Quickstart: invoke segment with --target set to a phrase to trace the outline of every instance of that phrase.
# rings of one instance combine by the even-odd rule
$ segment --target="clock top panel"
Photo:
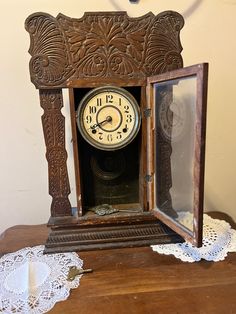
[[[79,19],[72,18],[59,14],[56,18],[46,13],[34,13],[27,18],[25,26],[30,35],[30,46],[29,53],[31,54],[30,69],[31,80],[37,88],[68,88],[72,82],[78,80],[107,80],[109,84],[114,84],[114,80],[144,79],[149,76],[166,72],[183,66],[181,54],[182,48],[179,37],[180,31],[184,24],[182,16],[175,11],[165,11],[155,16],[151,12],[139,18],[131,18],[124,12],[97,12],[85,13],[83,17]]]

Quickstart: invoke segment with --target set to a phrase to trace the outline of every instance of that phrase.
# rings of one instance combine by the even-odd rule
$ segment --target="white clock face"
[[[78,107],[77,114],[77,124],[81,134],[88,143],[97,148],[104,150],[114,150],[122,148],[132,141],[137,134],[140,126],[140,112],[138,104],[132,95],[124,89],[115,87],[107,86],[109,87],[100,87],[91,91],[83,98]]]

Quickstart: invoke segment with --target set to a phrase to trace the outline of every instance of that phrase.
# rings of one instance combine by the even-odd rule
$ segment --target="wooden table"
[[[177,313],[182,314],[207,313],[222,314],[236,313],[236,253],[230,253],[224,261],[215,263],[204,261],[196,263],[185,263],[172,256],[166,256],[153,252],[149,246],[144,248],[121,249],[87,252],[82,252],[78,255],[83,259],[85,268],[93,268],[94,272],[83,276],[79,288],[72,290],[68,300],[57,303],[50,313],[107,314],[119,313],[136,314],[156,313],[160,314]],[[32,246],[45,243],[48,231],[45,225],[36,226],[17,226],[9,229],[1,235],[0,246],[1,254],[18,250],[27,246]],[[229,220],[227,216],[222,215],[219,217]],[[231,222],[235,229],[235,224]]]

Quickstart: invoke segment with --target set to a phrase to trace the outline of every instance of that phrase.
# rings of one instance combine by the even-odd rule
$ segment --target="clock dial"
[[[140,112],[139,107],[134,97],[124,89],[116,87],[109,86],[105,87],[100,87],[92,90],[82,99],[78,107],[77,114],[77,124],[81,134],[85,140],[95,147],[104,150],[114,150],[119,149],[125,146],[133,140],[137,134],[140,126]]]

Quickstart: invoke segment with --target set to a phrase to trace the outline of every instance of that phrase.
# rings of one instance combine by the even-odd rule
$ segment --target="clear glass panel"
[[[155,161],[156,171],[155,176],[156,188],[156,206],[160,211],[187,228],[193,232],[193,219],[194,189],[194,141],[196,110],[196,85],[197,81],[196,76],[191,76],[186,78],[172,80],[154,84],[155,122],[156,133],[155,138]]]

